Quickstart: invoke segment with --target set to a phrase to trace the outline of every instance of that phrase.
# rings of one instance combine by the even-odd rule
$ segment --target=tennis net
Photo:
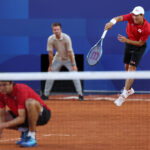
[[[15,81],[15,83],[24,83],[33,88],[36,92],[42,96],[45,80],[56,80],[58,85],[54,85],[56,89],[52,93],[50,92],[49,100],[43,101],[52,109],[52,119],[43,127],[37,128],[37,139],[39,147],[52,148],[50,149],[75,150],[79,149],[82,150],[100,149],[123,150],[150,150],[149,140],[150,141],[150,101],[150,71],[122,72],[124,71],[109,71],[105,72],[71,72],[35,73],[0,73],[0,81]],[[0,140],[0,149],[5,149],[16,148],[15,142],[17,141],[20,135],[17,131],[11,131],[7,129],[3,132],[3,136]],[[119,108],[113,103],[120,95],[124,87],[125,79],[135,79],[132,87],[135,91],[135,93],[126,98],[124,103]],[[84,96],[84,101],[79,101],[76,93],[72,91],[67,91],[72,88],[73,84],[67,82],[72,82],[72,80],[77,80],[77,79],[81,80]],[[67,90],[61,92],[65,88]]]

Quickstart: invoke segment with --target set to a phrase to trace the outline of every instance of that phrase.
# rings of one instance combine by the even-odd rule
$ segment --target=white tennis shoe
[[[121,106],[125,101],[125,99],[121,94],[120,97],[114,101],[114,104],[117,106]]]
[[[115,100],[114,103],[116,106],[120,106],[124,103],[126,98],[131,95],[134,94],[134,90],[132,87],[131,89],[127,91],[128,90],[124,90],[123,92],[118,99]]]
[[[120,95],[122,95],[126,98],[131,95],[135,93],[134,89],[132,87],[131,89],[127,91],[128,90],[124,90],[122,94]]]

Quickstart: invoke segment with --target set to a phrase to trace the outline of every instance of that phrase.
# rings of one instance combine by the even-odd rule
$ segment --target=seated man
[[[16,142],[16,144],[18,144],[23,147],[30,147],[37,146],[36,137],[35,139],[36,126],[38,125],[42,125],[46,124],[49,120],[51,116],[51,112],[49,108],[45,105],[43,101],[37,93],[32,89],[28,86],[24,84],[15,84],[11,81],[0,81],[0,137],[2,137],[2,132],[4,128],[17,129],[22,132],[21,140]],[[7,106],[11,109],[8,111],[6,111],[6,107],[4,106]]]

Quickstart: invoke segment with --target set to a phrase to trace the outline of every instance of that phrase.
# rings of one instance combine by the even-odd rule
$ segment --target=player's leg
[[[125,82],[125,88],[124,89],[128,91],[131,87],[134,81],[134,79],[127,79]],[[136,71],[136,66],[129,65],[128,71]]]
[[[33,99],[28,99],[25,104],[26,110],[27,110],[27,114],[29,126],[29,131],[34,132],[35,132],[36,128],[36,124],[40,113],[42,111],[42,107],[40,103],[37,101]]]
[[[129,69],[129,64],[125,64],[125,71],[128,71]],[[132,87],[129,88],[129,89],[130,90]],[[126,81],[125,80],[125,82],[126,82]]]
[[[133,46],[128,44],[125,45],[124,57],[124,61],[123,59],[125,66],[125,70],[128,71],[130,62],[132,56],[133,50]],[[125,100],[125,98],[121,95],[127,91],[123,90],[122,94],[118,97],[120,98],[118,98],[114,101],[115,105],[119,106],[123,105],[122,104]]]
[[[125,71],[128,71],[129,69],[130,62],[133,52],[133,46],[128,44],[126,44],[124,55],[124,61],[125,67]],[[130,88],[131,90],[131,87]]]
[[[132,46],[130,50],[131,54],[130,62],[129,64],[128,71],[136,71],[136,69],[145,51],[146,47],[146,45],[145,45],[141,47],[133,46]],[[127,79],[125,83],[125,87],[122,94],[121,95],[114,103],[118,106],[121,106],[122,104],[128,96],[133,94],[134,92],[134,91],[131,87],[133,83],[134,79]]]
[[[83,94],[80,80],[73,80],[74,85],[77,92],[79,96],[79,100],[83,100]],[[71,61],[66,61],[65,60],[64,65],[69,71],[72,71],[72,68]]]
[[[29,147],[36,146],[37,144],[35,136],[36,132],[36,126],[41,110],[42,112],[42,107],[40,103],[39,102],[35,100],[30,98],[31,99],[29,99],[25,102],[25,106],[27,113],[28,124],[29,130],[26,138],[25,141],[23,141],[20,145],[24,147]]]
[[[118,106],[121,106],[127,97],[133,94],[134,94],[134,90],[132,87],[131,89],[134,79],[127,79],[125,82],[125,86],[123,91],[121,95],[119,97],[114,103]],[[136,66],[129,65],[128,71],[136,71]]]
[[[128,71],[132,71],[130,72],[135,71],[136,71],[137,66],[138,66],[143,55],[145,51],[146,47],[146,45],[144,45],[141,47],[134,46],[134,52],[132,54],[130,62],[128,69]],[[123,88],[127,91],[130,90],[132,85],[134,81],[134,79],[127,79],[125,83],[125,88]]]
[[[49,95],[51,90],[53,86],[54,80],[47,80],[45,84],[44,95],[47,96]],[[55,60],[53,62],[52,68],[53,66],[53,70],[51,71],[59,71],[62,66],[62,65],[61,61]],[[43,99],[45,99],[44,97]]]
[[[118,106],[121,106],[125,101],[126,98],[131,95],[134,94],[134,90],[135,89],[131,88],[134,81],[134,79],[127,79],[125,82],[125,86],[123,92],[122,93],[117,100],[116,99],[114,103]],[[129,65],[128,71],[136,71],[136,67],[134,66]]]
[[[132,55],[133,51],[131,50],[133,49],[132,46],[132,45],[127,44],[125,45],[124,56],[123,61],[125,65],[125,70],[128,71],[130,62]]]

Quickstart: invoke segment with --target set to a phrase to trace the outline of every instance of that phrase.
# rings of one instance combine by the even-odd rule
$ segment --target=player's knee
[[[28,98],[30,99],[26,100],[25,105],[28,110],[30,110],[34,107],[36,106],[36,101],[34,99]]]
[[[135,71],[136,70],[136,66],[134,66],[130,65],[129,67],[129,71]]]

